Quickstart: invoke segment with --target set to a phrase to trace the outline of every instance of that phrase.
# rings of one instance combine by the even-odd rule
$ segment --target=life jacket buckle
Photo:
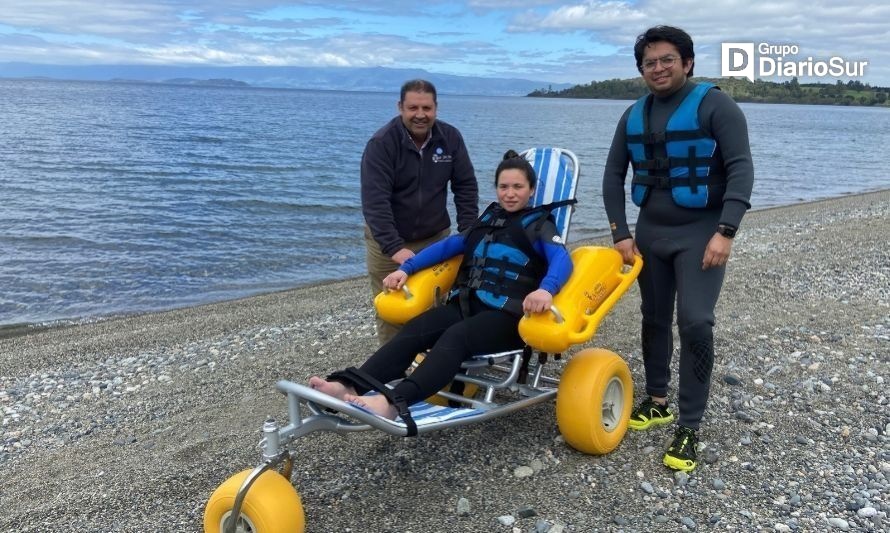
[[[666,134],[665,130],[660,132],[653,132],[643,135],[643,144],[662,144],[666,142]]]
[[[670,168],[670,159],[666,157],[664,158],[656,158],[652,159],[653,164],[651,168],[654,170],[666,170]]]

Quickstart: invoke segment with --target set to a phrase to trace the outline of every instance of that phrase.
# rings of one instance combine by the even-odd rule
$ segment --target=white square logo
[[[746,43],[722,43],[721,60],[721,75],[725,77],[744,77],[753,82],[754,80],[754,42]]]

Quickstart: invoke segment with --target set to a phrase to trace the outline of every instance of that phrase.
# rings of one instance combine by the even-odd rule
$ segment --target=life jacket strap
[[[683,130],[650,132],[646,132],[635,134],[630,134],[626,136],[626,141],[630,143],[648,145],[665,144],[669,142],[695,140],[702,138],[705,133],[700,129],[695,129],[691,130]]]
[[[638,170],[667,170],[673,167],[689,167],[691,173],[695,173],[696,167],[701,166],[710,165],[714,158],[710,156],[700,157],[695,155],[695,147],[689,147],[688,153],[688,157],[667,157],[642,160],[635,164]]]

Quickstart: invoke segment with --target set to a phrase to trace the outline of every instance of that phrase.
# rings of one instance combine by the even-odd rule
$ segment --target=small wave
[[[216,163],[201,161],[191,161],[190,165],[198,169],[206,169],[230,171],[235,171],[247,173],[257,172],[266,173],[284,173],[293,172],[299,170],[297,167],[284,165],[239,164],[231,163]],[[203,154],[189,153],[188,156],[199,159],[203,157]]]
[[[337,204],[318,202],[309,202],[304,200],[286,201],[282,201],[254,199],[218,199],[211,202],[227,208],[236,209],[242,209],[254,211],[264,210],[265,211],[296,211],[316,213],[332,212],[334,210],[352,211],[357,212],[361,211],[361,207],[358,201],[355,201],[351,204]]]
[[[82,237],[70,235],[0,235],[0,244],[21,245],[25,246],[46,247],[86,247],[97,246],[101,244],[100,242]]]
[[[210,144],[222,144],[226,141],[221,138],[209,136],[195,135],[187,135],[183,140],[187,142],[192,142]]]

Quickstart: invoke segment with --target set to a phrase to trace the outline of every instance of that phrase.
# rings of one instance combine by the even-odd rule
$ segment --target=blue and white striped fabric
[[[486,412],[480,409],[466,408],[457,408],[442,406],[422,401],[409,406],[409,410],[414,421],[418,427],[443,421],[480,415]],[[379,416],[362,406],[355,404],[351,404],[355,407],[375,416]],[[399,416],[394,422],[401,427],[406,427],[406,425]],[[364,396],[373,396],[380,393],[376,391],[369,391]],[[389,384],[387,385],[391,390],[393,385]]]
[[[571,151],[553,147],[540,147],[526,150],[522,154],[531,164],[537,174],[538,182],[535,193],[530,203],[533,206],[543,205],[557,201],[571,199],[575,197],[579,172],[579,166],[577,158]],[[573,206],[565,206],[553,211],[557,228],[564,242],[566,242]]]
[[[434,423],[484,414],[483,410],[468,408],[456,408],[436,405],[423,402],[419,402],[409,407],[412,419],[418,427]],[[401,418],[397,418],[396,423],[401,426],[406,427]]]

